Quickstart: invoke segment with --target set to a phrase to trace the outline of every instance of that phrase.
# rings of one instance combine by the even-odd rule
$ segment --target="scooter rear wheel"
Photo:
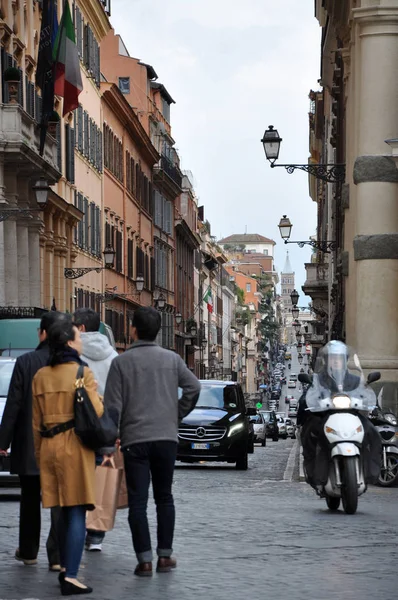
[[[344,457],[342,460],[342,486],[341,491],[344,510],[347,514],[355,514],[358,504],[358,490],[356,468],[356,457]]]
[[[329,509],[329,510],[333,511],[337,511],[339,509],[340,503],[340,498],[336,497],[326,496],[326,502]]]

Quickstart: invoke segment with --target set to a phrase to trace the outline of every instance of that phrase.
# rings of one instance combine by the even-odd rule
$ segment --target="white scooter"
[[[342,499],[344,511],[348,514],[355,514],[358,504],[358,497],[366,491],[367,487],[364,475],[364,468],[362,452],[362,445],[364,438],[364,428],[358,413],[365,413],[374,401],[375,395],[372,389],[368,387],[369,383],[376,381],[380,378],[380,373],[369,374],[366,385],[363,376],[349,374],[351,381],[350,390],[344,389],[343,383],[337,387],[341,390],[335,393],[321,385],[319,378],[315,374],[314,379],[306,374],[299,374],[299,380],[304,384],[312,383],[306,394],[307,410],[324,414],[323,432],[329,445],[328,470],[328,478],[326,484],[317,486],[317,491],[321,497],[325,497],[328,508],[333,511],[338,510]],[[360,366],[356,354],[353,361],[359,372]]]

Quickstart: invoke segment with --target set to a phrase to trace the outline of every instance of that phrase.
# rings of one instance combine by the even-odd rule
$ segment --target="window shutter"
[[[84,130],[83,134],[84,138],[84,155],[87,159],[89,156],[89,144],[90,140],[89,133],[89,117],[88,113],[84,110],[83,116],[84,126]]]
[[[95,44],[96,60],[96,66],[95,79],[97,87],[101,86],[100,85],[101,76],[100,59],[100,47],[98,43]]]
[[[22,106],[20,107],[24,107],[24,88],[23,84],[24,80],[24,74],[21,68],[18,68],[18,69],[20,76],[20,83],[18,87],[18,103]]]
[[[95,252],[96,256],[101,256],[101,211],[99,207],[96,207],[95,210],[96,235],[95,248]]]
[[[150,275],[151,287],[151,291],[154,291],[155,287],[155,261],[154,257],[151,257],[150,260]]]
[[[61,129],[61,121],[59,121],[56,126],[56,131],[57,151],[57,163],[58,169],[61,173],[62,171],[62,150]]]
[[[165,230],[170,236],[172,233],[172,204],[169,200],[166,203],[166,217]]]
[[[149,260],[149,256],[146,254],[145,253],[144,260],[144,271],[145,287],[146,289],[150,289],[150,279]]]
[[[84,63],[87,69],[89,70],[90,62],[90,47],[91,33],[91,29],[87,23],[84,27]]]
[[[77,111],[78,133],[77,131],[78,141],[78,149],[82,154],[83,152],[83,145],[84,131],[83,112],[83,108],[80,104],[77,110]]]
[[[83,249],[83,239],[84,223],[82,219],[78,224],[78,237],[77,242],[79,247]],[[83,196],[79,191],[78,196],[78,209],[83,212],[84,211],[83,202]]]
[[[83,208],[84,214],[83,225],[84,229],[83,234],[83,248],[86,250],[90,249],[89,248],[89,203],[87,198],[85,197],[83,200]]]
[[[77,6],[76,8],[75,14],[76,28],[76,41],[78,52],[80,59],[84,58],[83,57],[83,22],[82,15],[79,8]]]
[[[103,136],[102,132],[99,128],[98,131],[98,147],[99,151],[98,156],[98,169],[101,174],[103,171]]]
[[[71,183],[75,183],[75,161],[74,152],[75,142],[74,129],[69,126],[70,125],[65,125],[65,135],[66,157],[66,173],[65,173],[67,180]]]
[[[107,221],[105,224],[105,246],[107,246],[111,245],[112,237],[111,226]]]
[[[117,230],[116,233],[116,269],[119,273],[123,271],[123,239],[122,232]]]
[[[92,254],[96,254],[96,222],[95,203],[91,202],[90,205],[90,245],[89,249]]]
[[[167,201],[163,196],[162,199],[162,220],[161,227],[165,232],[167,229]]]
[[[149,203],[149,213],[153,218],[154,212],[154,192],[152,182],[149,181],[148,193],[149,195],[148,201]]]

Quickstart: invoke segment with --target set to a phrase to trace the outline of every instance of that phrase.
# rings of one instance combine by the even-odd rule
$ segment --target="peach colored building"
[[[177,199],[182,191],[182,174],[179,168],[179,158],[174,146],[174,141],[171,136],[170,107],[174,101],[163,85],[157,82],[157,75],[153,67],[131,57],[121,37],[111,30],[101,44],[101,68],[106,81],[116,84],[149,137],[159,156],[159,160],[152,170],[153,238],[153,299],[156,307],[160,298],[165,305],[162,315],[162,329],[158,340],[164,347],[175,348],[175,324],[174,320],[175,304],[175,225]]]
[[[118,348],[125,349],[130,342],[129,319],[134,308],[140,305],[151,305],[154,281],[153,234],[153,202],[152,167],[159,160],[159,156],[138,118],[117,85],[110,83],[101,83],[104,142],[104,201],[105,223],[105,245],[110,245],[115,248],[116,253],[114,269],[105,271],[105,290],[113,290],[105,306],[105,321],[112,327]],[[145,281],[142,293],[138,293],[136,287],[137,276]]]
[[[231,265],[226,265],[224,267],[231,277],[233,277],[235,283],[244,293],[244,300],[245,304],[253,304],[256,310],[258,310],[261,298],[261,294],[258,288],[258,283],[255,278],[249,276],[237,270]]]

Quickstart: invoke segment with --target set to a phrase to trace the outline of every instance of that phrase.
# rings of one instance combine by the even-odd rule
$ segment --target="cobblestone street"
[[[127,511],[119,511],[115,529],[106,536],[103,552],[84,556],[81,573],[83,579],[94,586],[93,599],[102,600],[141,598],[151,600],[202,597],[214,600],[244,599],[257,596],[299,600],[326,599],[365,600],[392,597],[396,590],[396,566],[398,551],[396,546],[398,489],[370,488],[360,500],[358,514],[349,517],[341,511],[332,515],[306,484],[297,481],[298,454],[293,440],[274,442],[267,440],[266,448],[256,447],[247,472],[236,471],[232,466],[177,466],[174,489],[177,508],[175,551],[178,561],[178,570],[168,575],[155,575],[151,580],[140,580],[132,574],[135,563],[127,520]],[[43,540],[38,567],[26,567],[16,562],[13,557],[17,544],[18,522],[18,502],[4,498],[0,502],[1,551],[0,600],[51,599],[59,596],[56,574],[48,573],[44,542],[48,529],[48,511],[44,511]],[[150,518],[154,524],[155,514],[151,505]]]

